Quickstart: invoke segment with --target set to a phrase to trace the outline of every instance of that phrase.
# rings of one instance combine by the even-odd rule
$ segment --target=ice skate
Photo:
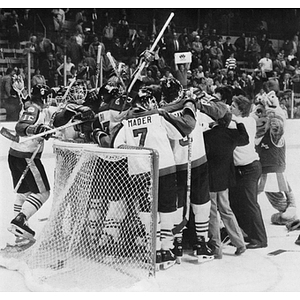
[[[171,250],[162,250],[162,262],[161,267],[164,271],[165,270],[173,266],[176,262],[176,257]]]
[[[176,257],[176,262],[179,264],[181,264],[181,260],[182,260],[183,253],[182,238],[175,238],[174,244],[174,248],[172,250],[173,253]]]
[[[26,223],[26,217],[23,213],[19,213],[11,222],[11,226],[7,229],[17,237],[21,237],[35,242],[35,241],[34,237],[35,233]]]
[[[210,261],[214,259],[214,254],[212,250],[213,249],[210,249],[206,242],[202,239],[198,241],[197,240],[196,249],[194,252],[194,254],[197,258],[198,259],[198,263],[202,263]]]
[[[162,264],[162,255],[161,250],[157,250],[156,253],[156,271],[159,271]]]

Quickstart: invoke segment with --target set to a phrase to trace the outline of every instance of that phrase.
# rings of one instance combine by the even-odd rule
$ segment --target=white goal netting
[[[56,162],[54,181],[53,204],[49,218],[35,244],[30,248],[22,252],[1,254],[0,264],[10,269],[18,270],[24,275],[27,286],[32,290],[39,291],[95,291],[118,290],[128,288],[141,280],[155,275],[155,244],[157,204],[158,166],[158,154],[150,149],[103,149],[94,145],[67,143],[55,140],[54,147]]]

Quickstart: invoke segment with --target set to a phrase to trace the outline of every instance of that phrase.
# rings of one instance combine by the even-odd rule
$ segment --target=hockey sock
[[[31,193],[26,193],[22,194],[18,193],[15,200],[14,205],[14,215],[17,216],[19,214],[26,199],[26,197]]]
[[[172,230],[174,222],[174,217],[176,212],[171,212],[169,213],[160,213],[161,225],[161,244],[162,250],[168,250],[172,248],[173,248],[173,242],[174,236],[173,238]]]
[[[209,219],[211,202],[210,201],[204,204],[192,204],[192,208],[195,216],[195,227],[197,239],[201,239],[202,236],[207,243],[208,239],[208,235]]]
[[[174,227],[175,227],[182,222],[183,218],[183,207],[180,207],[179,209],[178,207],[174,215]],[[177,238],[181,238],[182,240],[183,233],[182,229],[179,233],[176,233],[174,237]]]
[[[27,197],[22,207],[21,211],[26,215],[27,219],[27,220],[38,211],[45,202],[46,202],[50,195],[50,193],[51,192],[47,191],[46,192],[34,194],[35,193],[30,193]]]

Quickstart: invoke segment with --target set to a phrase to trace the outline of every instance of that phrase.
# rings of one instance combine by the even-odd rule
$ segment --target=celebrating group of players
[[[84,99],[77,101],[68,101],[55,106],[49,105],[47,100],[53,91],[46,86],[34,86],[31,95],[23,101],[23,109],[15,128],[17,133],[22,139],[18,142],[12,142],[8,159],[14,185],[16,187],[27,165],[31,164],[29,170],[18,188],[14,206],[15,217],[11,222],[9,229],[17,238],[15,243],[20,244],[33,239],[35,232],[28,226],[28,220],[48,200],[50,193],[50,186],[41,159],[44,141],[52,136],[46,132],[77,120],[83,121],[78,125],[68,127],[64,132],[63,139],[97,144],[101,147],[116,148],[123,144],[156,149],[159,154],[158,225],[157,223],[156,260],[157,266],[165,269],[175,264],[183,256],[183,231],[180,225],[184,217],[188,188],[190,188],[190,205],[194,214],[196,241],[194,245],[194,251],[199,261],[214,259],[215,250],[209,243],[209,224],[211,207],[208,164],[203,133],[211,128],[214,122],[225,117],[230,108],[218,97],[194,90],[183,90],[182,86],[175,78],[164,78],[158,86],[145,86],[138,78],[129,93],[120,75],[115,73],[100,89],[89,91]],[[42,138],[25,139],[42,133]],[[242,251],[236,251],[238,255],[245,251],[243,244]],[[191,176],[187,175],[191,170]],[[35,150],[37,154],[33,157]]]

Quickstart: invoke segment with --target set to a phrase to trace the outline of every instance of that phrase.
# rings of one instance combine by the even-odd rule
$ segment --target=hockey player
[[[173,248],[173,240],[172,229],[174,224],[173,219],[176,209],[176,182],[175,163],[172,149],[170,145],[169,138],[176,139],[181,139],[192,131],[195,124],[195,120],[194,116],[195,110],[194,104],[190,101],[185,103],[182,112],[182,116],[178,117],[173,116],[164,111],[158,110],[156,99],[146,91],[142,91],[133,101],[133,107],[129,111],[124,120],[117,127],[111,138],[111,146],[115,148],[123,144],[153,148],[157,150],[160,156],[159,165],[159,185],[158,208],[160,223],[158,227],[160,230],[157,241],[157,264],[161,265],[163,269],[170,267],[176,262],[176,258],[170,249]],[[161,256],[161,263],[159,260]],[[101,142],[101,139],[97,141]]]
[[[43,138],[35,139],[22,143],[12,142],[9,152],[8,161],[12,176],[14,188],[16,187],[28,163],[29,165],[29,170],[23,180],[17,191],[14,207],[15,218],[11,222],[11,226],[7,229],[17,236],[16,242],[17,244],[24,240],[28,240],[33,239],[35,232],[29,227],[27,222],[29,218],[39,210],[42,205],[46,202],[49,197],[50,192],[50,188],[46,173],[41,160],[41,156],[43,149],[44,139],[50,138],[47,135]],[[16,125],[15,129],[17,134],[21,137],[40,133],[52,129],[46,124],[50,121],[50,117],[54,110],[51,113],[48,108],[44,109],[45,102],[50,89],[49,87],[42,85],[38,85],[33,88],[31,99],[29,97],[24,105],[24,109],[19,120]],[[32,162],[31,158],[36,149],[38,152]]]
[[[15,217],[11,222],[11,226],[7,229],[18,237],[25,239],[34,240],[35,232],[28,226],[28,221],[41,207],[47,200],[50,194],[50,188],[48,179],[43,165],[41,161],[41,157],[44,146],[44,140],[49,138],[51,135],[44,135],[43,137],[34,139],[20,143],[12,142],[9,152],[8,160],[13,180],[14,188],[17,185],[28,163],[29,170],[18,188],[14,206]],[[23,112],[15,128],[17,134],[21,137],[30,136],[51,130],[52,128],[48,125],[52,116],[55,114],[57,107],[46,106],[46,100],[47,96],[50,92],[50,88],[43,85],[33,86],[31,99],[25,103]],[[37,155],[31,160],[33,154],[37,149]],[[82,119],[82,113],[77,117]],[[76,113],[81,113],[80,108]]]
[[[218,118],[218,104],[214,102],[209,103],[206,94],[200,94],[199,98],[206,96],[207,100],[197,101],[196,125],[194,130],[191,135],[192,139],[192,155],[191,186],[191,204],[193,212],[195,216],[195,225],[196,243],[193,247],[199,262],[210,260],[214,258],[213,252],[207,244],[208,240],[208,229],[210,210],[210,204],[208,178],[208,169],[204,143],[203,136],[203,124],[209,120],[214,121],[207,116]],[[188,147],[187,138],[179,140],[171,140],[172,148],[175,158],[177,173],[178,201],[174,226],[180,223],[183,217],[183,210],[186,202],[187,170]],[[182,112],[184,100],[181,84],[173,78],[162,82],[162,103],[167,103],[162,108],[175,115],[180,115]],[[179,259],[182,255],[182,232],[175,234],[174,251]],[[188,98],[193,96],[186,93]]]

